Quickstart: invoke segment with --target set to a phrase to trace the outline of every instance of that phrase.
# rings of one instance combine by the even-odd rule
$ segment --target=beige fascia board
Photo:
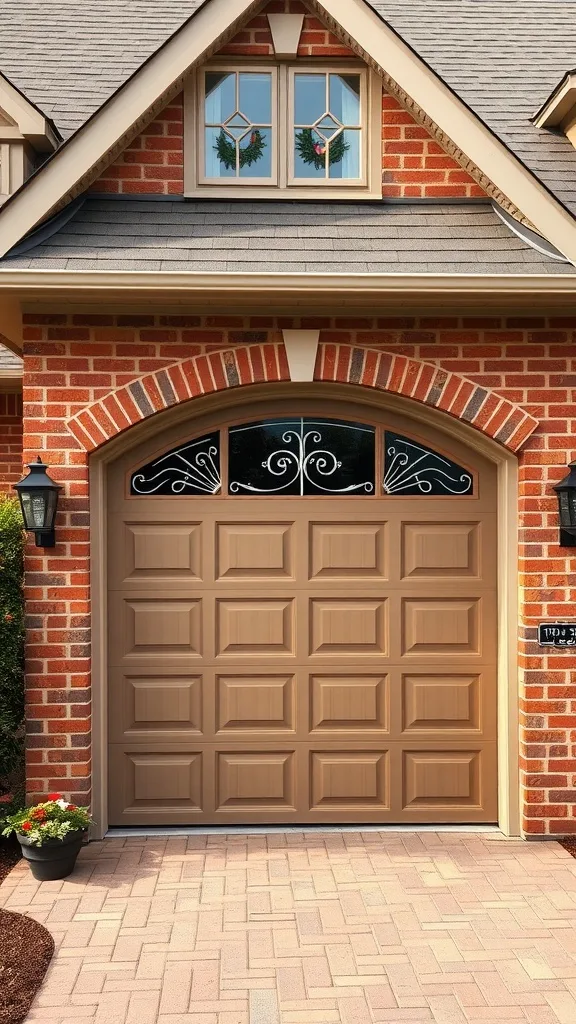
[[[18,294],[10,293],[2,294],[0,290],[0,343],[18,355],[21,353],[23,345],[22,310]]]
[[[0,294],[17,293],[21,300],[30,299],[43,295],[70,297],[75,294],[105,294],[120,293],[124,295],[180,293],[191,295],[195,293],[224,295],[247,293],[256,299],[259,295],[273,292],[279,294],[342,293],[445,295],[539,295],[576,297],[576,275],[563,275],[417,274],[369,274],[279,273],[96,271],[28,270],[0,270]]]
[[[254,6],[254,0],[210,0],[199,9],[188,23],[133,76],[93,117],[42,170],[40,174],[28,182],[24,190],[2,209],[0,223],[0,256],[4,255],[26,234],[42,221],[64,195],[101,160],[103,156],[128,133],[140,117],[181,77],[199,60],[230,27]]]
[[[576,223],[570,214],[484,124],[375,12],[362,0],[318,0],[318,7],[342,27],[352,42],[357,44],[377,66],[394,80],[476,166],[517,206],[536,229],[576,265]]]
[[[35,148],[49,151],[55,149],[58,144],[58,140],[47,118],[35,107],[7,80],[0,73],[0,106],[16,124],[23,138],[30,142]]]
[[[567,74],[564,79],[532,119],[536,127],[552,129],[560,127],[563,121],[576,104],[576,70]]]

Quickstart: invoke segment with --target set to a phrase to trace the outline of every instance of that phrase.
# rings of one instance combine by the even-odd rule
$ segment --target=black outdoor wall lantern
[[[558,495],[560,524],[560,536],[559,545],[565,547],[576,547],[576,460],[569,464],[570,473],[554,487]]]
[[[36,547],[55,547],[55,534],[54,529],[59,493],[63,489],[54,482],[46,472],[49,467],[43,463],[39,455],[37,461],[27,465],[30,473],[14,486],[19,498],[24,522],[25,529],[34,532]]]

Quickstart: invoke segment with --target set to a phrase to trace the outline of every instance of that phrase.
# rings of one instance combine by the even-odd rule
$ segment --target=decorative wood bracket
[[[304,14],[279,13],[281,14],[267,14],[270,27],[276,57],[296,57],[304,20]]]

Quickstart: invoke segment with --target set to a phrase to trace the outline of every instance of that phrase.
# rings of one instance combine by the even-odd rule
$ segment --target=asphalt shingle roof
[[[535,128],[529,119],[568,70],[576,66],[576,0],[370,0],[373,7],[528,166],[576,216],[576,151],[563,134]],[[0,15],[0,69],[55,122],[65,137],[77,129],[148,57],[202,5],[202,0],[2,0]]]
[[[576,216],[576,150],[563,133],[535,128],[530,119],[567,72],[576,66],[576,0],[373,0],[372,6],[495,133]]]
[[[41,234],[36,247],[0,261],[0,271],[17,269],[193,271],[308,273],[432,273],[541,274],[576,273],[574,267],[546,258],[510,231],[501,221],[490,204],[364,204],[276,202],[199,202],[88,198],[72,217],[49,237]]]
[[[201,6],[204,0],[0,0],[0,70],[33,102],[54,121],[64,137],[73,133]]]

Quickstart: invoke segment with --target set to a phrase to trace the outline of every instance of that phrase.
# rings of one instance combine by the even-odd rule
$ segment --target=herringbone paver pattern
[[[57,940],[58,953],[28,1019],[43,1024],[71,1024],[89,1019],[96,1024],[371,1024],[375,1022],[422,1024],[576,1024],[576,862],[556,843],[529,844],[492,835],[402,834],[368,832],[209,836],[108,840],[83,850],[77,872],[66,882],[35,884],[25,864],[19,864],[0,890],[0,903],[44,922]]]

